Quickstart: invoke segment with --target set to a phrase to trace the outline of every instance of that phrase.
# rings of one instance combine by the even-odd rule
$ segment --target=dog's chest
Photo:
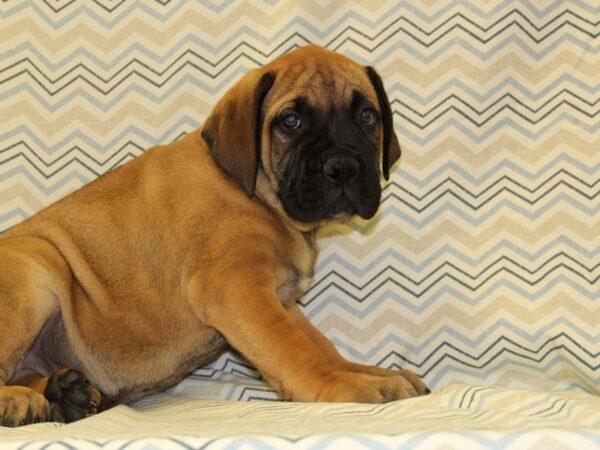
[[[290,271],[290,275],[286,276],[276,291],[277,296],[283,305],[286,307],[295,302],[299,301],[304,295],[312,283],[312,277]]]
[[[315,262],[317,254],[314,238],[312,234],[308,235],[298,233],[293,236],[292,245],[289,246],[289,252],[282,260],[281,269],[278,271],[276,295],[285,307],[300,300],[304,295],[312,283]]]

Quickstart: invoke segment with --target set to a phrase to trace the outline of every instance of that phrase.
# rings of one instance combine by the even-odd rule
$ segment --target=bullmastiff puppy
[[[343,359],[330,341],[305,319],[297,304],[310,284],[317,252],[314,232],[321,226],[356,215],[368,219],[376,213],[381,197],[380,177],[386,178],[401,152],[392,124],[392,111],[377,71],[314,45],[293,51],[246,75],[220,100],[202,127],[170,145],[155,147],[15,226],[0,237],[0,423],[6,427],[51,420],[68,422],[92,415],[106,405],[124,402],[170,387],[217,356],[229,344],[253,363],[282,399],[311,402],[388,402],[429,392],[415,373],[356,364]]]

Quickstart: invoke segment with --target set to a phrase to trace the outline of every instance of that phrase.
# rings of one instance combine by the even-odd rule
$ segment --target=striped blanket
[[[143,447],[150,442],[219,447],[241,442],[259,448],[316,447],[347,443],[347,448],[400,446],[459,448],[551,448],[550,442],[580,449],[600,442],[597,395],[600,391],[600,49],[600,4],[583,0],[420,0],[263,0],[132,1],[16,0],[0,2],[0,232],[153,145],[173,141],[200,124],[218,98],[245,72],[305,42],[319,44],[377,68],[389,93],[403,155],[384,191],[382,207],[376,218],[323,229],[314,284],[302,304],[305,312],[349,358],[366,363],[408,368],[423,376],[436,395],[385,406],[221,403],[225,401],[273,399],[273,394],[248,363],[232,352],[198,371],[169,393],[69,426],[49,429],[47,425],[0,432],[7,443],[52,440],[94,447],[114,438],[109,447]]]
[[[255,401],[248,402],[209,400],[163,394],[139,401],[133,407],[119,406],[103,414],[66,426],[39,424],[17,429],[0,429],[1,448],[6,449],[43,449],[50,445],[54,449],[135,449],[160,448],[179,449],[200,448],[209,450],[238,448],[251,449],[321,448],[352,449],[382,448],[435,450],[506,449],[578,449],[597,448],[600,444],[600,398],[579,392],[559,393],[544,393],[488,386],[453,385],[428,396],[383,405],[294,403]]]

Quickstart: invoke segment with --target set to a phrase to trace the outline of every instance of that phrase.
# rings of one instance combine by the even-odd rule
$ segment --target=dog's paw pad
[[[99,391],[91,385],[88,378],[83,372],[73,369],[65,369],[58,372],[50,377],[44,395],[52,405],[52,419],[56,421],[69,423],[96,414],[101,401],[101,395]]]

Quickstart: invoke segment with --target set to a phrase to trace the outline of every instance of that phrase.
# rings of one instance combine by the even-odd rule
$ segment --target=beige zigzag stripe
[[[418,315],[404,314],[398,309],[379,309],[367,319],[360,322],[349,320],[334,311],[329,312],[326,316],[315,319],[322,330],[335,330],[336,334],[342,335],[353,341],[367,342],[387,326],[400,326],[403,332],[416,337],[428,335],[442,324],[451,324],[464,331],[466,335],[480,335],[482,326],[487,326],[491,318],[506,318],[512,316],[515,322],[527,321],[527,327],[536,328],[540,322],[548,321],[548,317],[560,317],[566,315],[592,328],[598,325],[596,317],[600,312],[600,305],[592,309],[589,301],[579,302],[568,293],[559,292],[554,295],[534,304],[524,304],[522,300],[502,295],[496,296],[478,304],[460,307],[440,301],[439,306],[428,308],[427,313]]]
[[[590,220],[586,222],[579,220],[567,212],[559,211],[550,216],[546,216],[534,223],[524,224],[522,221],[500,216],[497,220],[474,227],[464,223],[455,223],[445,219],[434,225],[429,225],[428,230],[418,233],[405,231],[406,225],[401,226],[389,224],[377,226],[370,229],[368,244],[362,238],[355,242],[356,237],[352,237],[351,232],[341,234],[337,226],[327,227],[320,232],[320,238],[335,236],[335,245],[332,240],[329,245],[334,245],[356,258],[365,258],[372,252],[379,252],[382,246],[388,246],[391,239],[404,250],[420,257],[430,248],[448,242],[457,242],[461,245],[474,251],[481,250],[506,235],[512,235],[514,241],[532,248],[557,232],[568,233],[591,243],[600,241],[598,233],[600,226],[600,219]]]
[[[35,196],[30,188],[21,184],[17,184],[12,186],[9,186],[5,189],[0,190],[0,199],[9,199],[13,200],[18,198],[26,204],[32,211],[39,211],[47,205],[47,200],[43,199],[41,200]],[[4,202],[0,202],[0,210],[2,209]]]
[[[92,107],[79,106],[62,108],[60,112],[50,115],[44,110],[40,110],[26,101],[19,101],[7,104],[5,108],[0,109],[0,117],[12,117],[14,122],[22,122],[25,115],[29,128],[37,127],[36,134],[51,138],[75,127],[80,129],[82,125],[89,129],[92,133],[101,136],[103,140],[117,133],[133,121],[143,120],[144,126],[156,129],[160,128],[182,116],[184,112],[196,111],[195,115],[199,122],[210,112],[211,106],[201,97],[190,94],[188,89],[182,89],[181,94],[168,99],[168,104],[161,104],[159,108],[151,104],[147,107],[134,100],[129,101],[123,104],[117,109],[112,110],[108,113],[99,113]]]
[[[487,145],[478,147],[465,142],[455,137],[449,137],[437,142],[430,147],[420,148],[418,152],[413,150],[412,144],[402,146],[403,154],[400,164],[407,170],[415,169],[424,172],[437,161],[459,160],[474,168],[479,168],[491,160],[497,160],[498,156],[510,154],[511,159],[527,163],[532,166],[538,166],[547,164],[548,154],[558,148],[568,148],[575,159],[583,157],[589,160],[597,160],[599,156],[600,142],[600,137],[588,141],[579,134],[567,129],[561,129],[549,135],[542,140],[535,141],[532,146],[530,141],[517,139],[507,135],[501,135]]]
[[[562,50],[558,53],[554,52],[550,53],[544,63],[533,66],[530,59],[524,58],[512,52],[508,52],[498,58],[486,63],[472,57],[468,59],[462,56],[466,52],[462,47],[457,47],[446,57],[442,59],[437,59],[430,65],[425,65],[411,59],[399,58],[392,59],[377,67],[384,80],[389,83],[400,76],[422,89],[448,78],[450,72],[455,71],[473,81],[480,86],[498,79],[499,75],[510,72],[513,77],[521,77],[531,84],[538,84],[547,79],[556,78],[556,73],[563,73],[567,70],[587,77],[596,84],[600,70],[600,56],[593,61],[582,60],[581,55],[567,50]],[[423,65],[423,69],[418,68]]]

